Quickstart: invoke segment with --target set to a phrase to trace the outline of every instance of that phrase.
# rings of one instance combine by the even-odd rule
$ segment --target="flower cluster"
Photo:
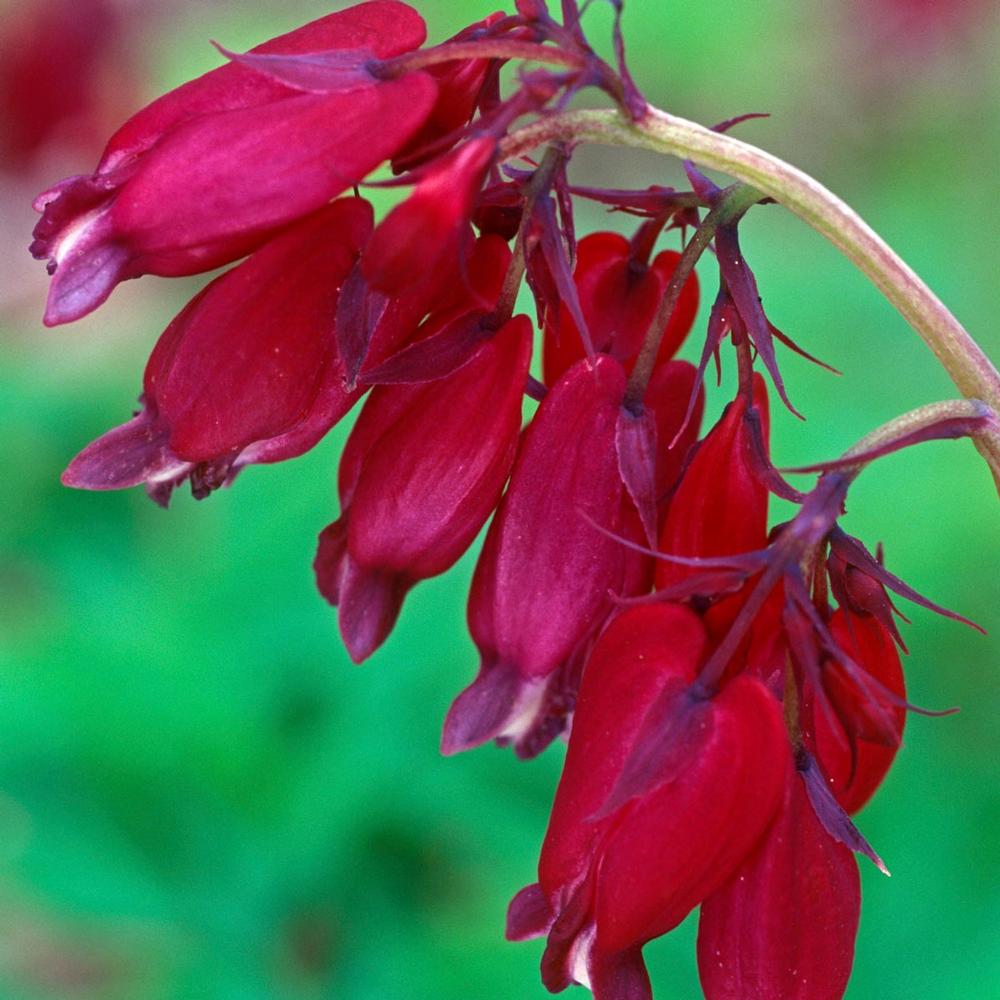
[[[587,45],[576,4],[565,1],[558,21],[540,0],[519,0],[515,14],[496,14],[429,48],[422,18],[399,0],[370,0],[269,41],[151,103],[114,133],[94,173],[66,179],[40,196],[33,254],[48,259],[52,281],[45,322],[58,325],[90,313],[127,277],[190,275],[230,264],[168,324],[145,367],[139,412],[83,449],[63,474],[66,485],[99,491],[140,485],[162,506],[184,482],[202,499],[251,464],[280,462],[308,451],[363,398],[338,468],[339,516],[320,533],[314,573],[354,661],[366,660],[389,636],[411,587],[450,568],[489,523],[470,589],[467,625],[481,657],[476,677],[453,701],[442,732],[446,755],[494,740],[529,758],[563,735],[569,745],[535,882],[514,897],[507,919],[510,939],[547,935],[541,979],[552,992],[582,982],[601,1000],[641,1000],[652,996],[640,950],[701,905],[698,964],[709,1000],[841,997],[850,974],[861,899],[854,850],[882,864],[850,820],[881,784],[901,742],[907,704],[892,592],[931,607],[838,526],[849,485],[868,460],[921,439],[974,434],[986,415],[943,416],[877,440],[824,467],[812,491],[796,491],[770,463],[768,374],[774,403],[792,406],[777,364],[776,344],[804,353],[765,316],[755,278],[740,249],[739,224],[763,194],[741,183],[721,189],[689,162],[691,189],[599,190],[570,182],[573,143],[543,130],[581,88],[599,87],[633,123],[650,113],[626,68],[617,20],[614,67]],[[720,277],[698,366],[672,359],[693,326],[700,298],[694,264],[712,246]],[[701,434],[704,373],[732,356],[739,388],[717,421]],[[632,236],[597,231],[576,240],[574,205],[587,198],[637,221]],[[365,180],[412,190],[380,221],[358,189]],[[768,525],[772,494],[801,506],[787,524]],[[534,318],[514,310],[523,281],[533,297]],[[668,234],[681,233],[682,252],[657,248]],[[528,115],[537,133],[522,141]]]

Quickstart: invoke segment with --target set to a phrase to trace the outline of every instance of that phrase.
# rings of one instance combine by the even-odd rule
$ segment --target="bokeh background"
[[[102,23],[82,0],[70,6],[100,53],[74,72],[82,106],[44,142],[13,141],[19,90],[6,77],[0,229],[0,996],[12,1000],[210,998],[483,1000],[543,997],[536,970],[541,944],[508,945],[501,939],[506,901],[532,874],[563,752],[559,746],[527,765],[491,746],[447,761],[436,752],[442,714],[477,666],[462,614],[474,556],[413,592],[391,641],[363,668],[350,665],[309,571],[316,532],[335,515],[334,471],[346,427],[294,463],[254,468],[203,504],[180,494],[166,513],[140,493],[84,494],[61,488],[57,476],[77,449],[130,413],[147,353],[159,332],[200,282],[146,278],[120,288],[100,311],[70,328],[43,330],[44,268],[26,257],[32,195],[60,177],[92,168],[105,129],[149,98],[220,61],[207,39],[243,48],[329,10],[316,0],[120,3]],[[634,73],[655,103],[707,124],[752,110],[772,113],[739,132],[804,167],[845,197],[916,267],[994,356],[1000,356],[996,316],[1000,67],[995,3],[901,0],[770,0],[706,3],[629,0],[624,19]],[[890,567],[925,592],[990,627],[990,638],[910,607],[908,681],[916,704],[963,709],[948,719],[911,718],[895,770],[858,822],[894,872],[890,881],[863,863],[865,901],[851,999],[1000,998],[1000,806],[997,561],[1000,511],[986,468],[968,442],[930,444],[881,462],[859,480],[846,525],[872,545],[884,541]],[[831,457],[892,414],[953,393],[930,354],[865,279],[804,225],[776,208],[755,211],[743,237],[771,316],[785,331],[845,372],[838,380],[784,352],[784,370],[807,424],[777,412],[774,449],[779,466]],[[583,150],[572,166],[579,182],[620,186],[681,182],[676,164],[623,150]],[[646,949],[659,1000],[698,996],[692,920]],[[47,0],[0,6],[5,53],[23,52],[31,37],[24,18],[41,13],[50,30],[27,87],[36,93],[75,57],[59,48]],[[480,0],[421,0],[435,41],[493,9]],[[611,23],[607,4],[588,14],[602,44]],[[590,210],[584,227],[620,224]]]

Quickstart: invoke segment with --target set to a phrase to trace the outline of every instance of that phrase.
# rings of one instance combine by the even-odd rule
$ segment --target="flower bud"
[[[838,644],[854,663],[856,670],[830,659],[822,667],[823,695],[812,698],[812,714],[816,754],[840,805],[848,813],[857,812],[869,799],[881,783],[892,764],[901,741],[906,718],[905,701],[905,681],[899,654],[891,636],[874,616],[853,613],[841,608],[834,612],[830,622],[830,631]]]
[[[53,279],[44,321],[50,326],[74,320],[95,309],[121,280],[149,273],[170,276],[204,272],[247,254],[289,223],[322,207],[392,155],[421,125],[435,102],[436,86],[427,74],[413,73],[348,93],[306,93],[246,66],[232,62],[174,90],[139,112],[112,137],[94,174],[68,178],[36,199],[35,208],[42,213],[31,249],[36,258],[48,258]],[[358,49],[382,59],[419,46],[425,35],[423,21],[411,8],[394,0],[373,0],[321,19],[254,49],[259,53],[297,53],[328,49]]]
[[[469,223],[475,197],[480,188],[495,154],[496,142],[492,138],[482,137],[473,139],[421,169],[421,176],[411,196],[395,207],[377,227],[362,262],[365,275],[374,288],[391,295],[401,295],[414,285],[433,277],[457,272],[462,241],[471,239]]]
[[[746,417],[748,406],[745,397],[741,396],[728,405],[720,419],[697,448],[671,500],[660,535],[659,550],[665,554],[687,557],[712,557],[732,555],[764,548],[767,543],[768,489],[755,474],[751,435]],[[745,600],[745,591],[722,599],[707,611],[706,623],[713,638],[721,638]],[[698,568],[660,560],[656,572],[656,587],[662,588],[679,583],[698,573]],[[764,382],[759,376],[754,376],[754,404],[762,413],[766,441],[767,402]]]

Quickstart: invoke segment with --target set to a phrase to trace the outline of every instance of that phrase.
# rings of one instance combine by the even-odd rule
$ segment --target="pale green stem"
[[[796,214],[833,243],[869,277],[932,350],[961,393],[968,398],[983,400],[994,412],[1000,412],[1000,374],[977,343],[923,281],[857,213],[816,180],[773,155],[729,135],[712,131],[698,124],[653,108],[641,120],[631,121],[617,110],[579,110],[542,118],[512,133],[503,143],[502,152],[507,157],[518,156],[543,143],[555,140],[591,142],[648,149],[690,160],[704,167],[718,170],[753,186]],[[975,438],[975,444],[989,463],[1000,492],[1000,425]]]

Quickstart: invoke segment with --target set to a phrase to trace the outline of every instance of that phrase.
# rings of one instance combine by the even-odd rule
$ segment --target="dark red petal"
[[[121,426],[114,428],[90,444],[73,459],[62,475],[63,485],[80,489],[107,490],[127,488],[152,479],[169,478],[187,468],[188,464],[174,456],[168,446],[168,431],[144,410],[139,415]]]
[[[395,623],[410,583],[398,575],[357,565],[348,551],[342,563],[337,594],[338,620],[345,647],[355,663],[362,663],[385,641]]]
[[[316,397],[324,370],[335,361],[336,349],[333,326],[338,289],[352,265],[371,226],[371,207],[359,199],[345,199],[325,208],[279,236],[238,267],[217,278],[164,337],[171,345],[165,356],[160,347],[150,360],[145,379],[146,394],[171,432],[170,445],[180,457],[194,462],[212,459],[288,431],[306,414]]]
[[[602,846],[594,913],[597,930],[595,948],[600,952],[624,951],[671,930],[705,897],[726,882],[756,846],[780,807],[790,756],[779,703],[762,683],[744,675],[731,680],[711,701],[712,728],[704,745],[693,751],[686,769],[677,769],[676,777],[624,809]]]
[[[615,618],[597,642],[586,667],[576,709],[570,743],[539,865],[540,882],[551,897],[562,887],[577,880],[588,862],[589,852],[607,821],[593,822],[618,779],[651,702],[668,683],[680,681],[687,684],[693,681],[704,646],[704,631],[696,616],[684,607],[664,604],[628,609]]]
[[[707,1000],[838,1000],[845,992],[852,964],[861,903],[858,867],[851,851],[829,835],[817,819],[798,774],[790,771],[784,806],[761,847],[725,886],[708,897],[702,905],[698,938],[698,955],[700,978]]]
[[[469,603],[469,627],[484,659],[513,665],[525,677],[546,677],[562,663],[585,632],[602,620],[610,606],[608,590],[620,586],[625,561],[621,544],[592,527],[588,520],[615,531],[621,516],[623,491],[614,444],[615,428],[626,382],[620,366],[610,358],[600,357],[594,366],[581,361],[546,395],[524,437],[508,488],[490,528],[474,576]]]

